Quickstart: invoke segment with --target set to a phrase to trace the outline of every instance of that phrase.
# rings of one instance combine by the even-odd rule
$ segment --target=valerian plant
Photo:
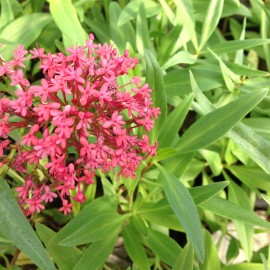
[[[259,195],[269,204],[270,185],[269,87],[269,45],[270,13],[267,1],[213,0],[146,0],[96,1],[74,0],[23,1],[13,0],[0,0],[1,9],[0,20],[0,76],[0,175],[0,265],[6,268],[32,268],[69,270],[122,269],[159,270],[163,269],[186,270],[203,270],[268,269],[268,242],[256,249],[254,238],[262,232],[267,233],[270,227],[267,221],[267,205],[258,204]],[[258,217],[253,208],[262,210],[264,218]]]
[[[36,59],[40,61],[39,67],[42,72],[42,78],[39,85],[32,85],[25,76],[24,71],[28,51],[20,45],[14,52],[14,59],[7,62],[1,60],[0,73],[7,85],[14,86],[15,90],[9,89],[8,94],[0,99],[1,110],[0,136],[5,140],[1,140],[1,166],[5,165],[16,170],[24,175],[25,182],[23,186],[17,188],[19,203],[27,215],[31,215],[45,208],[44,204],[52,201],[57,197],[61,198],[62,206],[58,209],[66,214],[71,212],[72,206],[69,197],[72,191],[76,190],[76,195],[72,196],[75,201],[81,203],[85,202],[84,185],[94,184],[94,176],[97,170],[101,169],[103,173],[119,169],[118,175],[134,178],[136,170],[143,159],[156,154],[157,141],[151,146],[148,136],[144,134],[140,137],[135,133],[139,126],[150,132],[154,125],[154,121],[160,113],[159,108],[154,108],[150,94],[151,90],[147,84],[141,84],[140,78],[134,76],[126,85],[120,85],[116,82],[118,77],[128,73],[130,69],[134,69],[139,60],[130,57],[127,50],[121,57],[116,49],[107,44],[93,44],[94,37],[91,33],[84,46],[78,46],[67,49],[67,56],[62,53],[54,54],[45,54],[43,48],[37,48],[30,51],[32,60]],[[22,129],[20,142],[13,142],[7,139],[12,131],[17,129]],[[70,160],[69,151],[71,147],[75,149],[75,161]],[[17,153],[11,157],[3,154],[15,148]],[[45,165],[41,165],[41,160],[46,160]],[[131,87],[131,91],[126,91],[127,87]]]

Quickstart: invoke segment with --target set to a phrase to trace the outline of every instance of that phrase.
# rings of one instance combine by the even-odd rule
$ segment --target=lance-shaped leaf
[[[123,235],[125,248],[128,254],[132,260],[138,267],[139,269],[144,270],[150,270],[150,266],[149,265],[147,256],[144,248],[138,237],[138,232],[134,228],[134,227],[129,224],[123,228]]]
[[[60,242],[60,245],[67,246],[74,246],[84,244],[91,242],[95,242],[103,239],[107,237],[107,231],[113,231],[113,232],[117,231],[123,222],[125,218],[124,216],[121,216],[116,213],[112,212],[103,212],[85,224],[78,227],[77,230],[70,234],[70,235]]]
[[[60,246],[57,244],[50,244],[49,241],[56,233],[49,228],[42,224],[38,223],[35,224],[36,230],[38,235],[45,245],[46,248],[51,255],[53,259],[61,270],[68,270],[72,268],[78,261],[82,254],[81,250],[75,247],[64,247]]]
[[[233,203],[221,198],[216,196],[206,201],[201,204],[200,205],[201,208],[208,210],[219,216],[224,217],[230,219],[237,220],[247,224],[258,226],[264,228],[270,229],[270,222],[264,220],[259,217],[252,211],[247,210]]]
[[[57,244],[70,236],[80,228],[81,228],[91,222],[98,216],[102,213],[111,211],[114,213],[116,208],[116,204],[112,197],[106,196],[104,196],[97,199],[96,199],[83,209],[80,213],[61,229],[58,233],[54,235],[50,241],[51,244]]]
[[[237,99],[230,103],[205,115],[192,125],[184,134],[180,139],[177,145],[177,149],[182,153],[195,151],[199,149],[207,146],[216,141],[227,133],[231,129],[249,112],[266,96],[268,90],[264,89],[255,91],[252,94],[248,94],[242,97]]]
[[[171,207],[188,236],[196,254],[201,262],[203,262],[205,254],[205,250],[203,238],[200,221],[196,208],[195,204],[190,194],[186,188],[181,182],[178,178],[171,174],[165,169],[160,165],[156,163],[156,165],[159,169],[161,173],[161,181],[164,188],[165,194],[168,201]]]
[[[0,205],[0,229],[1,233],[11,240],[12,240],[15,245],[23,252],[38,266],[43,270],[51,270],[55,269],[47,253],[39,239],[29,223],[23,214],[10,189],[8,185],[4,179],[0,178],[0,198],[1,196]]]
[[[168,116],[166,121],[166,125],[164,125],[160,132],[158,140],[159,144],[159,148],[167,147],[172,146],[173,142],[177,135],[178,138],[178,133],[185,119],[190,107],[191,103],[193,99],[193,94],[191,94],[184,98],[183,100]]]
[[[169,236],[157,231],[153,230],[149,228],[148,231],[148,237],[144,239],[148,245],[152,250],[156,254],[165,262],[172,267],[176,261],[177,258],[181,251],[181,249],[179,245],[171,238]]]
[[[191,244],[188,242],[179,255],[172,269],[173,270],[193,270],[194,254],[194,249],[193,249]]]
[[[155,121],[155,125],[153,133],[153,138],[156,139],[160,131],[166,120],[167,116],[167,103],[166,94],[164,88],[163,75],[159,65],[157,61],[153,55],[150,51],[146,49],[145,51],[146,73],[146,81],[152,89],[153,90],[152,95],[153,102],[155,107],[159,107],[161,112],[159,116],[158,120]]]
[[[113,249],[117,238],[118,236],[118,231],[114,232],[110,232],[107,236],[107,237],[99,241],[92,243],[84,252],[80,259],[74,267],[73,270],[90,270],[88,269],[95,270],[100,269],[104,264],[106,260],[112,252]]]
[[[244,252],[248,261],[250,261],[251,257],[252,257],[253,245],[253,241],[254,227],[248,224],[246,224],[242,222],[234,220],[234,224],[236,228],[238,236]],[[231,202],[236,204],[250,211],[252,211],[252,207],[250,202],[250,198],[247,195],[242,188],[237,185],[232,181],[231,180],[231,184],[229,186],[229,199]]]
[[[203,264],[200,264],[200,270],[205,270],[212,269],[219,270],[220,268],[220,261],[217,250],[216,249],[215,244],[211,235],[207,230],[204,230],[204,239],[206,251],[205,262],[204,260]]]
[[[42,31],[52,20],[51,16],[49,14],[41,13],[34,13],[30,14],[26,14],[16,19],[10,23],[0,31],[0,36],[4,44],[4,40],[9,41],[0,48],[0,54],[5,60],[9,60],[13,55],[13,51],[17,46],[19,44],[23,44],[26,48],[35,41],[39,36]]]
[[[194,14],[193,5],[192,1],[184,0],[173,0],[175,4],[177,7],[179,13],[183,21],[183,25],[185,26],[189,33],[190,38],[196,50],[198,49],[198,44],[196,32],[195,27],[195,21]]]
[[[229,53],[237,51],[241,49],[247,49],[270,43],[270,39],[250,39],[246,40],[234,40],[222,42],[218,44],[211,47],[211,50],[218,54],[225,53]],[[204,55],[208,55],[211,53],[207,50],[203,51],[200,53]]]
[[[63,34],[64,44],[66,48],[71,46],[72,45],[84,45],[87,37],[86,33],[82,27],[77,15],[75,7],[73,5],[70,0],[51,0],[49,1],[50,5],[50,11],[53,18],[56,24],[59,28]]]
[[[206,14],[205,19],[203,24],[201,40],[199,47],[199,50],[201,50],[204,46],[216,28],[221,17],[224,1],[225,0],[210,0],[209,3]]]

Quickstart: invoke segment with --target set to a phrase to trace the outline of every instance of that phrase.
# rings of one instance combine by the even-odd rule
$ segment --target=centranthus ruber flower
[[[118,175],[134,178],[136,171],[142,160],[156,154],[157,142],[151,144],[147,135],[137,136],[136,128],[143,127],[148,133],[154,127],[154,121],[160,113],[159,108],[154,108],[151,97],[151,90],[147,84],[141,84],[141,79],[137,77],[131,78],[129,83],[122,86],[118,84],[118,77],[128,73],[130,69],[134,69],[138,62],[137,58],[131,58],[126,50],[122,56],[113,46],[106,44],[94,44],[94,36],[90,34],[85,46],[78,46],[67,49],[67,55],[61,53],[55,54],[45,53],[43,48],[37,48],[30,51],[32,61],[40,61],[39,67],[43,75],[39,83],[32,85],[26,77],[24,70],[28,52],[23,46],[19,46],[14,52],[14,59],[7,62],[0,59],[0,75],[10,80],[12,95],[0,97],[0,135],[2,139],[0,143],[0,161],[1,167],[5,164],[17,170],[26,180],[24,185],[17,188],[20,205],[27,214],[31,215],[42,210],[47,202],[52,202],[57,196],[62,200],[62,206],[59,210],[66,214],[71,213],[72,205],[69,196],[73,196],[74,200],[80,203],[85,202],[84,186],[94,183],[95,172],[100,169],[105,173],[117,167]],[[21,129],[22,138],[16,143],[9,134],[15,129]],[[5,155],[12,149],[17,149],[17,155],[12,159]],[[39,169],[43,174],[37,173]],[[72,160],[70,154],[72,150]]]

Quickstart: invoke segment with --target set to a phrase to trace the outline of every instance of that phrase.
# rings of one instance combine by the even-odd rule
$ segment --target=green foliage
[[[256,214],[258,197],[266,202],[262,212],[269,215],[270,191],[270,112],[269,83],[270,61],[270,7],[268,1],[251,0],[249,7],[239,0],[150,0],[112,1],[64,0],[34,1],[0,0],[0,57],[8,61],[19,43],[30,49],[37,45],[55,53],[73,45],[83,45],[88,33],[95,34],[95,42],[111,43],[122,55],[127,48],[132,56],[139,59],[140,64],[120,81],[127,82],[127,77],[140,76],[151,87],[154,106],[159,107],[161,112],[150,136],[152,142],[158,141],[158,151],[155,157],[142,161],[135,180],[119,178],[118,168],[108,173],[99,172],[96,178],[96,185],[88,189],[88,202],[76,208],[72,216],[64,217],[51,208],[33,217],[30,222],[35,225],[36,231],[32,229],[16,202],[13,190],[25,180],[20,173],[3,165],[1,169],[0,196],[0,268],[19,269],[25,264],[34,264],[41,269],[55,269],[54,262],[59,269],[120,269],[123,256],[117,257],[116,247],[121,247],[127,259],[127,269],[222,270],[265,270],[270,268],[267,246],[262,246],[258,252],[253,251],[254,238],[261,233],[269,233],[270,223]],[[187,244],[173,238],[172,230],[186,234]],[[33,83],[38,84],[40,79],[35,73],[36,67],[27,66],[27,70],[32,76]],[[223,238],[228,240],[228,248],[221,254]],[[0,92],[6,92],[5,81],[0,80]],[[12,134],[10,138],[18,143],[20,134]],[[241,250],[245,257],[243,262],[237,258]],[[235,228],[235,235],[228,229],[231,225]],[[142,137],[141,129],[137,135]]]
[[[26,14],[20,17],[13,20],[2,29],[0,33],[1,41],[3,45],[0,49],[0,54],[5,60],[9,60],[12,55],[12,51],[16,48],[18,44],[22,44],[27,47],[31,45],[38,37],[41,33],[45,26],[46,26],[50,23],[52,19],[49,14],[41,13],[33,13],[31,14]],[[33,21],[37,21],[34,23],[33,25]]]
[[[0,192],[1,196],[0,209],[1,213],[0,220],[0,229],[1,233],[9,239],[20,249],[36,264],[42,269],[46,269],[50,270],[55,268],[42,244],[35,233],[31,226],[27,220],[24,216],[9,187],[5,180],[1,178],[0,181]]]
[[[53,18],[56,24],[59,28],[62,33],[63,39],[64,44],[66,48],[68,48],[72,45],[76,44],[81,45],[83,45],[87,36],[79,21],[75,8],[69,0],[51,0],[53,1],[49,1],[50,5],[50,11]]]
[[[204,261],[205,252],[203,242],[202,232],[201,231],[199,217],[195,207],[194,201],[193,201],[191,196],[188,192],[183,184],[174,175],[170,174],[162,167],[159,164],[158,166],[161,172],[161,179],[165,194],[168,201],[173,211],[177,217],[179,221],[185,230],[188,236],[195,251],[201,262]]]

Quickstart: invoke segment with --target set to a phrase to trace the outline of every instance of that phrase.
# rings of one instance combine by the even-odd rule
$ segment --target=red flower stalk
[[[21,45],[14,53],[14,60],[7,62],[1,61],[0,70],[1,75],[10,79],[10,86],[16,86],[17,90],[12,94],[15,98],[9,96],[0,98],[0,135],[3,139],[0,143],[1,164],[7,164],[25,175],[26,180],[24,186],[17,188],[20,203],[29,216],[45,208],[43,203],[50,202],[58,195],[62,201],[62,206],[59,210],[66,214],[70,212],[72,205],[68,200],[71,190],[78,190],[74,200],[80,203],[84,202],[86,198],[81,187],[82,183],[93,184],[96,170],[101,169],[105,173],[116,167],[120,168],[119,175],[134,178],[136,170],[142,160],[147,157],[156,153],[157,142],[153,145],[149,145],[149,139],[146,134],[140,139],[136,133],[136,129],[141,126],[148,132],[153,128],[154,122],[160,112],[158,108],[152,107],[151,90],[147,84],[140,85],[140,78],[133,77],[127,85],[119,86],[117,80],[119,76],[126,74],[137,65],[138,60],[130,57],[127,50],[122,56],[108,44],[93,44],[94,37],[90,34],[85,46],[78,46],[67,49],[68,55],[44,53],[44,48],[31,50],[31,59],[38,58],[43,75],[39,85],[31,85],[23,72],[27,52]],[[23,129],[24,136],[14,147],[9,140],[5,140],[13,129]],[[4,154],[6,149],[15,148],[19,151],[13,160],[9,160]],[[76,150],[76,161],[70,161],[70,149]],[[41,170],[44,176],[40,176],[37,170]],[[46,166],[42,165],[46,159]],[[130,85],[131,91],[126,87]]]

